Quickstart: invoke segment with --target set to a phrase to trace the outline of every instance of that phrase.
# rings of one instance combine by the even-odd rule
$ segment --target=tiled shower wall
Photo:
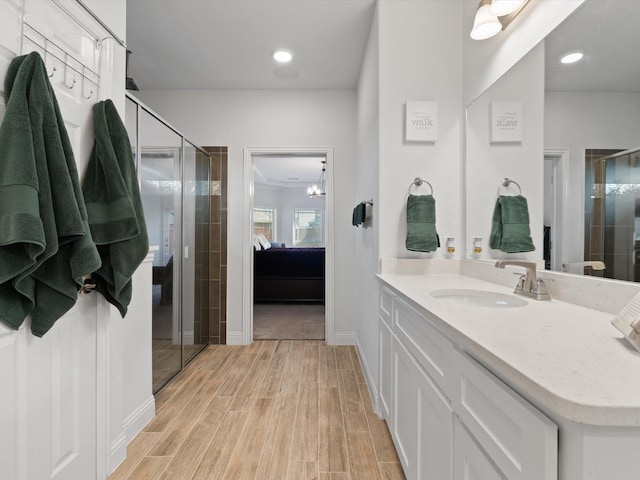
[[[606,197],[606,183],[615,182],[615,178],[607,179],[607,166],[604,159],[621,151],[620,149],[585,149],[585,251],[584,259],[603,261],[607,268],[603,271],[596,271],[589,268],[585,269],[585,274],[610,278],[628,279],[627,264],[627,259],[621,257],[632,255],[629,251],[615,252],[611,239],[615,238],[621,228],[626,230],[628,222],[616,222],[615,213],[617,204],[615,196]],[[631,217],[631,227],[633,227],[633,221]]]
[[[211,158],[211,199],[210,222],[210,254],[209,307],[209,344],[225,344],[227,327],[226,314],[227,270],[227,160],[228,156],[227,147],[205,147]]]

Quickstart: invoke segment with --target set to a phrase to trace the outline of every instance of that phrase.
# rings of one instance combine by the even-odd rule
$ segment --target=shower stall
[[[211,159],[208,153],[188,140],[132,95],[126,94],[126,124],[132,145],[141,187],[141,194],[150,245],[156,251],[153,263],[152,330],[153,393],[157,392],[209,343],[210,277],[210,230],[211,204],[210,171]]]
[[[585,249],[585,260],[604,262],[605,270],[587,272],[585,273],[621,280],[640,282],[640,147],[628,150],[586,150]]]

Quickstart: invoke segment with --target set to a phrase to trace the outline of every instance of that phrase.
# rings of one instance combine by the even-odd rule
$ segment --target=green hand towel
[[[83,182],[83,190],[87,204],[90,228],[102,259],[102,266],[91,276],[98,291],[125,316],[132,296],[132,287],[131,278],[137,268],[147,255],[149,247],[146,226],[130,142],[126,130],[113,103],[109,100],[95,104],[93,111],[95,142]]]
[[[530,233],[530,222],[527,202],[525,197],[518,195],[516,196],[499,196],[495,204],[492,222],[492,229],[490,237],[490,247],[508,253],[514,253],[534,251],[535,249]]]
[[[407,227],[406,248],[411,251],[426,252],[435,251],[439,245],[435,222],[435,200],[432,195],[409,195],[407,202]]]
[[[5,79],[6,111],[0,132],[0,197],[16,194],[21,201],[2,202],[1,209],[9,228],[0,232],[0,259],[14,250],[19,253],[12,263],[0,260],[0,319],[10,327],[17,329],[30,312],[32,317],[31,330],[34,335],[42,336],[75,304],[83,276],[89,274],[101,264],[89,231],[84,203],[79,184],[76,164],[60,111],[43,62],[38,53],[34,52],[28,55],[17,57],[11,63]],[[38,248],[38,252],[29,262],[24,260]],[[25,222],[30,222],[29,229],[25,229]]]

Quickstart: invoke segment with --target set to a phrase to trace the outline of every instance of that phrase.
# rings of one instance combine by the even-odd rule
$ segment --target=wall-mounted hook
[[[50,78],[52,78],[55,74],[57,70],[57,67],[55,66],[54,65],[50,74],[48,74],[49,79]]]
[[[91,292],[95,290],[96,289],[96,285],[95,283],[91,283],[91,278],[89,278],[83,280],[83,284],[81,288],[80,287],[80,292],[86,294]]]
[[[73,89],[78,80],[74,79],[73,78],[71,85],[66,85],[68,84],[64,83],[64,86],[69,89]]]
[[[82,95],[82,99],[83,98],[87,100],[89,100],[92,96],[94,92],[93,90],[90,90],[89,95],[87,96]]]

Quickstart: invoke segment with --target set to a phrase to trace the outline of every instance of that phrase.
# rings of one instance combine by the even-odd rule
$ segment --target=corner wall
[[[379,3],[374,14],[367,47],[361,69],[358,87],[358,145],[357,182],[356,189],[359,201],[373,199],[373,206],[366,208],[369,216],[364,225],[356,228],[356,270],[358,278],[356,284],[357,306],[356,334],[359,356],[366,376],[372,399],[377,403],[378,366],[378,285],[375,275],[378,271],[379,213],[382,207],[379,197],[380,126],[379,109]]]
[[[380,258],[423,258],[427,256],[442,257],[442,249],[433,254],[409,252],[405,249],[406,227],[406,199],[409,185],[418,175],[432,184],[436,201],[436,223],[441,238],[447,235],[455,236],[460,253],[462,225],[462,143],[463,107],[461,99],[462,83],[462,41],[461,37],[462,3],[445,0],[422,1],[404,0],[379,0],[375,14],[360,78],[358,93],[358,121],[359,143],[358,184],[359,200],[374,198],[371,220],[359,229],[356,243],[358,282],[358,319],[356,331],[359,350],[373,396],[376,401],[378,381],[378,285],[374,275],[379,271]],[[405,102],[413,100],[432,100],[438,102],[438,140],[434,143],[404,141]]]

